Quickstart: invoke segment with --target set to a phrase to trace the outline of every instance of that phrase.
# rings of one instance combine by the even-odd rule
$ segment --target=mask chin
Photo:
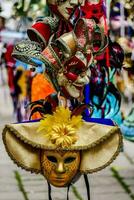
[[[81,90],[83,89],[80,90],[76,88],[76,87],[72,85],[73,86],[67,86],[66,89],[70,95],[71,97],[75,98],[79,98],[81,95]]]
[[[68,82],[66,85],[61,86],[61,91],[64,95],[66,98],[70,98],[71,97],[76,98],[80,98],[81,94],[83,90],[81,87],[81,90],[76,88],[73,84]]]
[[[83,84],[83,88],[82,86],[78,87],[80,86],[75,86],[73,83],[73,81],[69,81],[66,76],[62,73],[60,75],[59,73],[57,79],[59,86],[60,84],[61,91],[64,95],[66,98],[72,97],[75,98],[81,98],[83,93],[84,85],[88,83],[89,83],[89,79],[87,77],[86,80]]]

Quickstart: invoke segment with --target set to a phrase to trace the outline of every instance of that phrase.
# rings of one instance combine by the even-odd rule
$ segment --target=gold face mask
[[[78,172],[80,161],[80,152],[78,151],[57,151],[45,150],[41,152],[41,164],[43,175],[45,176],[49,183],[57,187],[63,187],[68,185],[76,175]]]

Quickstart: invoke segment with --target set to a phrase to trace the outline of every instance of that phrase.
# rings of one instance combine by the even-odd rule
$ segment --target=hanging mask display
[[[27,40],[17,44],[15,47],[12,55],[16,58],[20,60],[29,64],[33,64],[33,57],[40,60],[45,63],[46,67],[46,75],[47,73],[57,92],[61,91],[66,98],[70,98],[70,97],[82,99],[83,97],[83,90],[85,85],[89,83],[90,71],[89,67],[93,60],[93,56],[92,52],[94,47],[93,48],[92,42],[94,34],[95,34],[96,24],[94,20],[87,20],[83,19],[78,21],[75,27],[74,31],[69,32],[64,34],[57,39],[53,43],[53,41],[48,44],[46,48],[42,51],[37,42],[33,42],[32,46],[31,41]],[[101,46],[96,52],[96,53],[100,51]],[[81,41],[83,37],[83,42]]]
[[[44,98],[31,103],[31,112],[30,119],[35,112],[39,110],[42,118],[37,121],[22,122],[22,123],[7,124],[3,131],[3,140],[6,149],[9,155],[14,162],[23,169],[30,172],[42,174],[48,183],[49,189],[49,200],[52,200],[50,193],[50,185],[57,187],[68,187],[77,181],[81,175],[84,175],[89,200],[89,194],[87,174],[96,172],[103,169],[112,163],[119,153],[122,147],[122,137],[119,127],[110,120],[111,124],[92,122],[90,122],[84,111],[90,109],[90,101],[94,106],[103,105],[103,102],[106,98],[109,82],[109,69],[99,63],[99,61],[104,61],[105,57],[105,52],[109,43],[109,39],[104,29],[99,24],[100,18],[105,15],[103,2],[102,0],[91,2],[83,0],[47,0],[46,3],[52,12],[49,17],[46,17],[41,20],[35,22],[27,31],[29,39],[20,42],[15,45],[13,53],[13,57],[32,66],[34,72],[40,71],[52,85],[55,92]],[[115,54],[119,52],[120,58],[115,60],[120,64],[123,58],[123,51],[116,45],[112,47]],[[85,95],[89,97],[88,101],[84,102],[84,93],[86,85],[94,87]],[[112,103],[112,97],[107,104],[106,111],[110,111]],[[112,93],[109,88],[109,96],[117,91],[116,90]],[[93,108],[89,114],[94,114]],[[114,57],[111,56],[111,59],[114,63]]]

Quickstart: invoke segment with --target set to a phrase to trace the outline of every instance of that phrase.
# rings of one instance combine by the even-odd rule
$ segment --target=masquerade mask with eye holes
[[[41,154],[41,161],[42,171],[47,180],[53,185],[57,187],[63,187],[68,185],[75,177],[78,173],[79,166],[80,162],[80,152],[78,151],[73,151],[69,152],[63,151],[50,151],[46,150],[48,151],[42,151]]]

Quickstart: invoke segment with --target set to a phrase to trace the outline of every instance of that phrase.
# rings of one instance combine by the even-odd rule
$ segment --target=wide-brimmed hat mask
[[[121,147],[122,139],[119,128],[116,126],[112,126],[93,123],[83,121],[80,116],[71,116],[71,112],[66,108],[58,107],[53,115],[46,115],[44,119],[39,122],[34,122],[15,124],[6,125],[3,132],[3,138],[6,149],[10,156],[17,165],[28,171],[38,173],[42,173],[50,183],[58,187],[66,186],[79,174],[84,174],[96,172],[106,167],[115,159],[119,152]]]

